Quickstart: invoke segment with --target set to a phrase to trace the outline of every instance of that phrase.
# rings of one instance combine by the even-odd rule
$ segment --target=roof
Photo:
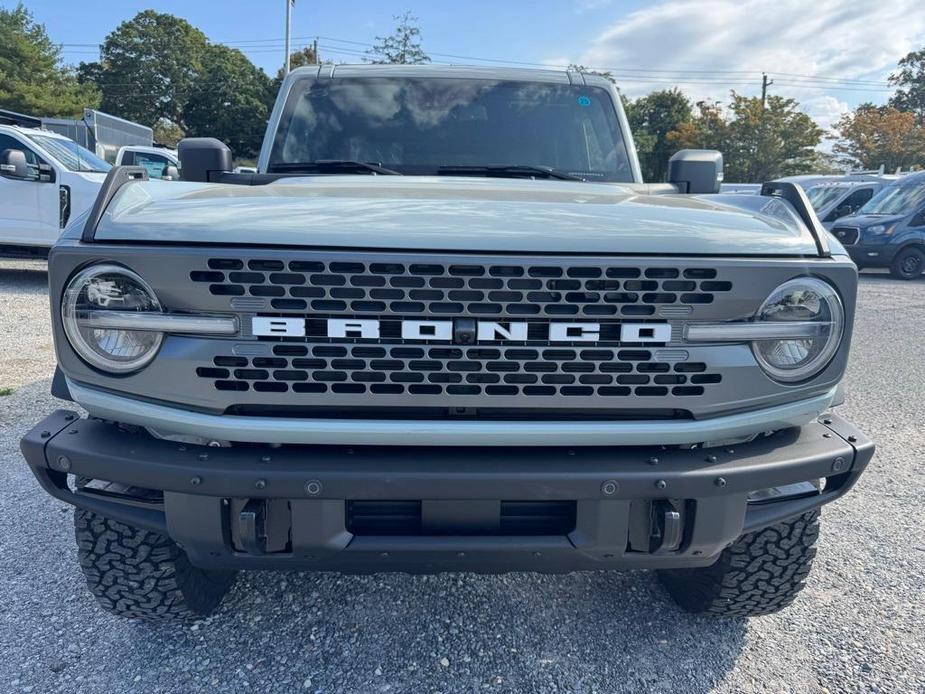
[[[543,82],[564,84],[577,83],[611,85],[610,80],[600,75],[572,70],[486,66],[446,65],[349,64],[339,65],[325,65],[316,66],[302,66],[291,71],[289,78],[293,79],[302,76],[353,77],[414,77],[476,79],[496,79],[514,81]]]

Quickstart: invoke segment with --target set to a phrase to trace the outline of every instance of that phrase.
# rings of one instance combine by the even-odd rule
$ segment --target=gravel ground
[[[0,692],[316,691],[323,692],[520,692],[707,691],[886,692],[925,691],[925,607],[925,532],[920,521],[925,409],[925,282],[899,283],[882,276],[863,276],[847,403],[841,410],[876,440],[879,452],[854,492],[825,511],[820,552],[807,589],[794,606],[781,614],[745,621],[693,618],[674,607],[650,573],[580,573],[563,576],[385,575],[365,577],[255,572],[241,577],[216,616],[196,624],[153,627],[114,618],[98,609],[85,588],[77,566],[69,510],[42,493],[17,451],[19,435],[56,404],[48,393],[53,361],[47,318],[46,279],[40,264],[0,261],[0,388],[16,388],[0,401],[0,650]]]

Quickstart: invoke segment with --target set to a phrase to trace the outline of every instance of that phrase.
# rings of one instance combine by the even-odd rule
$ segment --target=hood
[[[875,215],[856,215],[840,218],[833,223],[832,226],[843,226],[856,227],[862,229],[874,225],[886,225],[902,221],[912,213],[905,213],[903,214]]]
[[[150,181],[125,184],[103,215],[95,237],[102,241],[179,242],[441,251],[614,254],[773,255],[817,255],[814,238],[787,204],[775,198],[735,195],[692,196],[673,194],[648,194],[648,186],[491,178],[366,176],[324,176],[287,179],[261,186]]]

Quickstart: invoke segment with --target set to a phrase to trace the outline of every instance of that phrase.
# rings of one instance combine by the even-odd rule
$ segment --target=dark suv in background
[[[884,189],[874,197],[855,214],[837,220],[830,231],[844,245],[859,269],[870,267],[889,267],[892,275],[900,279],[911,280],[922,276],[925,271],[925,172],[906,176]]]

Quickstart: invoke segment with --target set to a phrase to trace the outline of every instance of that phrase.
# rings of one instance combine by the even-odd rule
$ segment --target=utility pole
[[[762,95],[761,97],[762,111],[764,111],[766,107],[767,91],[768,87],[774,84],[773,80],[769,80],[766,73],[762,73]]]
[[[286,6],[285,39],[285,52],[284,73],[288,74],[290,70],[290,57],[291,53],[290,46],[291,24],[291,10],[295,0],[285,0]]]

